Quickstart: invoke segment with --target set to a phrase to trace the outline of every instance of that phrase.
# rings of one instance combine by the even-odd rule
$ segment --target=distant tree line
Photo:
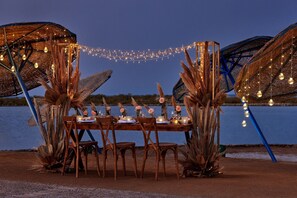
[[[131,97],[133,97],[139,105],[147,104],[148,105],[155,105],[159,103],[158,100],[158,98],[159,96],[155,94],[151,95],[138,95],[126,94],[128,95],[122,94],[110,96],[102,95],[103,94],[100,94],[96,95],[92,95],[88,97],[85,101],[86,106],[92,102],[96,105],[101,105],[103,104],[102,99],[104,97],[109,105],[116,105],[119,103],[121,103],[125,105],[132,105],[131,102]],[[167,101],[167,103],[171,103],[171,96],[169,95],[165,95],[165,97]]]
[[[155,105],[159,104],[158,99],[159,96],[157,94],[149,95],[142,95],[122,94],[109,96],[101,94],[97,94],[99,95],[90,95],[85,101],[85,105],[90,105],[91,101],[92,102],[96,105],[102,105],[102,99],[104,96],[106,100],[109,105],[116,105],[120,102],[124,105],[131,105],[131,97],[132,97],[136,100],[139,105],[147,104],[148,105]],[[13,98],[9,97],[10,98],[0,98],[0,106],[27,106],[26,98],[22,97],[17,97]],[[228,96],[225,101],[224,105],[241,105],[241,102],[239,98],[235,96]],[[297,103],[297,98],[288,98],[290,99],[276,101],[276,105],[296,105]],[[267,105],[267,101],[256,101],[250,100],[250,104],[257,103],[257,105]],[[168,105],[171,105],[171,95],[165,95],[166,100]]]
[[[27,103],[25,98],[23,97],[17,97],[15,98],[0,98],[0,106],[27,106]]]

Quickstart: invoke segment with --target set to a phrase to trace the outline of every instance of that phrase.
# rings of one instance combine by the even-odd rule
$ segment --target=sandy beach
[[[160,179],[157,183],[154,179],[154,156],[150,154],[143,179],[135,178],[133,172],[132,161],[128,153],[127,158],[127,164],[128,176],[123,176],[121,170],[121,163],[119,160],[119,176],[117,181],[114,181],[112,171],[112,159],[110,155],[108,162],[108,174],[106,178],[98,177],[95,170],[95,164],[92,157],[90,157],[89,170],[88,176],[80,172],[80,178],[76,179],[74,173],[69,173],[62,177],[59,173],[40,173],[33,169],[38,163],[35,152],[29,151],[0,151],[0,197],[105,197],[296,197],[297,190],[295,187],[297,180],[297,162],[295,161],[297,157],[297,146],[272,146],[272,149],[277,158],[282,159],[278,156],[291,156],[292,160],[280,160],[276,163],[272,163],[270,159],[238,159],[227,157],[233,154],[248,153],[252,156],[256,153],[267,155],[264,146],[246,147],[234,147],[227,147],[227,156],[221,159],[220,165],[224,167],[223,172],[220,176],[213,178],[182,178],[178,181],[176,178],[172,154],[167,156],[167,176],[164,178],[161,172]],[[142,155],[141,149],[139,149],[137,154],[138,158],[138,170],[140,170]],[[102,161],[100,163],[102,167]]]

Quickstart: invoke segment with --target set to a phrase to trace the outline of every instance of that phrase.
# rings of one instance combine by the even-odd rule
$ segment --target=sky
[[[243,1],[233,0],[133,0],[86,0],[82,1],[76,0],[11,0],[2,3],[0,15],[1,25],[19,22],[38,22],[44,21],[58,23],[76,34],[78,43],[89,47],[124,50],[160,50],[190,44],[194,42],[210,40],[220,43],[221,48],[233,43],[255,36],[274,36],[290,25],[297,22],[297,0],[291,0],[248,0]],[[157,94],[157,83],[160,83],[165,94],[172,94],[172,89],[178,80],[182,69],[179,62],[184,61],[184,55],[180,54],[168,59],[139,63],[116,62],[95,57],[82,53],[80,61],[81,79],[98,72],[102,72],[109,69],[113,70],[112,77],[94,93],[107,95],[128,94],[136,95]],[[43,95],[45,89],[41,87],[30,91],[30,95]]]

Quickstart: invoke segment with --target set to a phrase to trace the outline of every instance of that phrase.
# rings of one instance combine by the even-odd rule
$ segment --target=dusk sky
[[[255,36],[274,36],[289,25],[297,22],[297,0],[274,0],[270,1],[258,0],[239,1],[235,0],[212,0],[208,1],[196,0],[86,0],[82,1],[74,0],[11,0],[2,2],[0,17],[1,25],[18,22],[32,22],[45,21],[57,23],[65,27],[77,35],[78,43],[86,46],[98,48],[129,50],[160,50],[172,47],[179,47],[198,41],[212,40],[219,42],[222,48],[230,44]],[[157,93],[157,81],[162,85],[165,94],[172,94],[172,89],[179,78],[179,74],[182,70],[180,62],[184,60],[184,55],[180,54],[165,60],[151,61],[140,64],[136,63],[116,62],[98,58],[82,53],[80,64],[82,79],[94,73],[109,69],[113,70],[112,77],[101,87],[95,92],[107,95],[124,94],[140,95]],[[30,95],[43,95],[43,88],[38,88],[30,91]]]

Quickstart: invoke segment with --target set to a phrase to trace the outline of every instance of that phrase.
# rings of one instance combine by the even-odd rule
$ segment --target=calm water
[[[31,115],[31,113],[28,107],[0,107],[0,150],[7,150],[30,149],[38,147],[43,141],[37,127],[30,127],[27,125],[27,121]],[[297,125],[296,116],[297,107],[251,107],[251,108],[269,144],[297,144]],[[229,106],[227,107],[223,107],[223,112],[221,115],[221,144],[228,144],[236,145],[243,144],[261,144],[261,141],[257,133],[249,119],[247,119],[247,128],[242,128],[241,123],[244,117],[242,107],[238,106]],[[135,141],[138,146],[143,145],[143,138],[140,132],[124,131],[118,134],[117,139],[124,141]],[[185,142],[184,133],[179,133],[167,132],[165,133],[161,133],[161,140],[175,142],[179,144],[184,144]],[[100,145],[102,145],[100,141],[102,139],[97,131],[93,131],[94,138],[98,140]],[[112,107],[112,115],[119,115],[119,111],[118,107]],[[128,113],[130,115],[134,115],[134,107],[127,107]],[[160,112],[160,107],[155,107],[156,115]],[[168,107],[169,116],[172,108]],[[185,114],[185,110],[183,109],[182,113]]]

